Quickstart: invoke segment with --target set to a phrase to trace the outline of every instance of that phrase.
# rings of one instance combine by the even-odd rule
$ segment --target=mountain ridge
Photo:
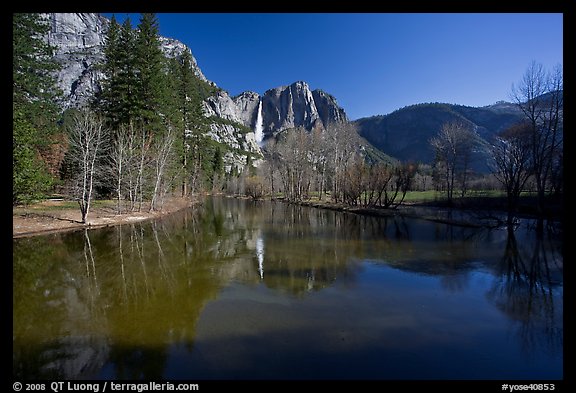
[[[387,115],[380,115],[362,118],[354,121],[358,126],[359,133],[375,147],[402,161],[411,161],[431,164],[434,159],[434,152],[429,143],[430,138],[436,136],[444,123],[451,121],[460,121],[470,126],[480,137],[486,141],[490,140],[494,135],[522,119],[523,115],[518,107],[511,103],[497,104],[481,107],[473,107],[455,104],[439,103],[420,103],[407,106],[394,111]],[[480,155],[474,169],[485,173],[488,169],[485,163],[486,156]]]

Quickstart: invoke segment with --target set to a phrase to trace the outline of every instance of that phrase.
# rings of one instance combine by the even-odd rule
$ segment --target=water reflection
[[[259,235],[256,241],[256,253],[258,261],[258,271],[260,275],[260,279],[262,280],[264,275],[264,243],[263,239],[261,235]]]
[[[360,342],[360,337],[384,337],[396,346],[439,340],[414,328],[413,338],[404,333],[413,327],[390,330],[390,316],[406,322],[421,314],[422,323],[442,332],[453,328],[439,324],[444,307],[462,307],[462,315],[470,313],[468,302],[500,310],[522,344],[524,351],[533,357],[545,350],[562,358],[562,255],[557,237],[533,239],[530,231],[481,230],[397,217],[372,217],[306,208],[280,203],[243,201],[215,197],[201,206],[160,220],[96,230],[13,240],[13,362],[15,378],[68,379],[83,378],[160,379],[172,374],[183,379],[209,357],[202,346],[209,342],[231,359],[236,355],[230,347],[246,347],[233,340],[273,340],[263,344],[285,348],[285,342],[270,333],[278,328],[282,336],[297,340],[302,326],[308,326],[307,337],[295,342],[293,347],[312,352],[313,345],[306,340],[340,337],[331,346],[353,350],[339,341]],[[370,355],[388,359],[391,350],[379,340],[362,343],[367,351],[381,351]],[[444,293],[429,315],[420,313],[423,302],[438,298],[437,287]],[[401,272],[402,286],[374,268],[379,266]],[[211,321],[219,303],[226,311],[205,329],[198,329],[200,321]],[[334,327],[336,335],[317,330],[324,326]],[[213,368],[210,377],[230,377]],[[419,348],[419,357],[438,355]],[[238,335],[243,322],[248,326],[245,335]],[[486,284],[478,284],[478,277],[491,277]],[[315,353],[319,358],[340,352]],[[265,321],[274,314],[276,326]],[[238,364],[250,364],[236,354]],[[223,336],[218,340],[211,338],[216,331]],[[306,311],[316,301],[321,307]],[[412,359],[403,366],[410,371]],[[267,361],[265,352],[259,361]],[[292,355],[300,359],[305,353]]]
[[[216,296],[222,285],[221,279],[210,271],[216,260],[204,249],[202,225],[197,225],[195,216],[184,215],[183,231],[171,231],[176,222],[164,221],[124,226],[103,230],[28,239],[14,243],[14,375],[23,377],[52,378],[91,378],[98,374],[105,360],[116,378],[160,378],[164,369],[167,346],[175,342],[184,342],[191,350],[194,338],[195,324],[205,303]],[[62,252],[55,258],[51,258],[52,248],[44,245],[65,242],[70,247],[58,247]],[[51,253],[39,254],[35,252],[38,246],[49,248]],[[35,363],[33,373],[28,369],[32,358]],[[27,268],[31,260],[37,262],[35,267]],[[215,220],[211,229],[218,230]]]
[[[508,316],[525,353],[529,355],[543,351],[561,353],[563,342],[563,333],[562,329],[563,313],[562,297],[558,294],[562,286],[563,265],[561,252],[559,248],[554,249],[554,240],[535,235],[531,247],[520,247],[514,231],[508,230],[506,244],[502,258],[496,268],[497,277],[493,282],[492,288],[487,292],[487,297],[495,304],[497,308]]]

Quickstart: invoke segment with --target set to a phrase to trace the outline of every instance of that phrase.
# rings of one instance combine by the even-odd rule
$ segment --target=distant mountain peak
[[[221,92],[216,96],[206,99],[205,110],[208,114],[225,118],[229,120],[236,121],[255,130],[259,110],[262,111],[262,124],[264,136],[268,137],[282,130],[297,127],[303,127],[309,130],[316,127],[324,127],[333,122],[342,122],[347,120],[345,112],[337,103],[333,96],[321,90],[312,91],[307,83],[303,81],[296,81],[294,83],[269,89],[261,96],[254,92],[250,91],[243,92],[231,98],[226,92]]]

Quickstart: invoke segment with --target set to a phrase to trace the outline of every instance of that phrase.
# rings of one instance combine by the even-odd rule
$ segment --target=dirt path
[[[13,207],[13,238],[47,234],[48,233],[81,229],[87,227],[93,228],[135,222],[159,217],[191,206],[197,203],[198,199],[167,198],[161,211],[148,212],[148,207],[140,212],[136,212],[125,214],[116,214],[112,203],[108,206],[91,208],[86,224],[82,224],[80,211],[78,207],[69,207],[70,203],[56,200],[51,200],[24,207]]]

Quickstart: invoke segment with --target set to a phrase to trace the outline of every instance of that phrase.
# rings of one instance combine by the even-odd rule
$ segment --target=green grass
[[[404,202],[411,202],[409,203],[418,202],[425,202],[443,199],[443,193],[438,192],[434,190],[429,190],[425,191],[408,191],[404,199]],[[400,193],[397,198],[398,202],[401,197]]]
[[[411,191],[407,192],[404,202],[414,203],[436,201],[441,201],[446,199],[446,193],[433,190],[429,190],[425,191]],[[463,199],[472,198],[505,198],[507,193],[503,190],[469,190]],[[459,190],[454,190],[454,201],[461,200]],[[521,197],[530,196],[534,195],[534,192],[525,191],[521,193]]]

